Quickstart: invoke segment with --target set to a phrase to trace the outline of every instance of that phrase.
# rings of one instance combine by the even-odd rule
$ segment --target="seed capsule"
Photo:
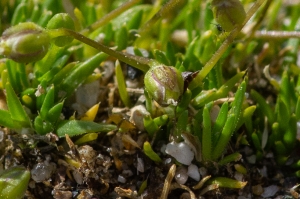
[[[8,29],[4,31],[0,40],[0,54],[1,54],[17,62],[23,63],[34,62],[39,60],[43,58],[46,54],[50,45],[50,37],[46,31],[41,27],[31,22],[24,22],[26,23],[21,23]]]
[[[52,29],[65,28],[73,30],[75,30],[75,26],[73,21],[71,17],[68,14],[64,13],[59,13],[55,15],[54,15],[49,21],[47,25],[47,29]],[[66,36],[61,36],[54,39],[54,44],[57,46],[62,47],[72,42],[74,38]]]
[[[215,20],[218,22],[225,31],[230,31],[234,29],[235,25],[243,23],[246,17],[246,13],[242,4],[239,0],[213,0],[211,4]]]
[[[183,77],[182,76],[180,72],[174,67],[160,65],[152,68],[147,72],[144,79],[145,87],[146,90],[152,98],[156,101],[161,105],[169,105],[171,104],[176,105],[179,98],[183,93],[184,85]]]

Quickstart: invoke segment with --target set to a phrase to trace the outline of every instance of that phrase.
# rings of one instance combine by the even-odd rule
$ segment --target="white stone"
[[[125,179],[122,175],[118,175],[118,182],[122,183],[126,183],[126,177]]]
[[[279,187],[275,185],[270,185],[272,186],[265,187],[264,190],[263,194],[261,195],[263,198],[267,198],[272,197],[279,191]]]
[[[176,170],[175,177],[176,182],[179,184],[185,184],[188,178],[187,169],[185,167],[181,166],[182,167],[178,167]]]
[[[144,162],[141,158],[137,158],[137,169],[138,171],[143,173],[144,171]]]
[[[184,142],[177,143],[173,141],[173,142],[167,144],[166,151],[166,153],[172,156],[179,162],[186,165],[190,165],[192,161],[194,158],[194,154],[191,148]]]
[[[187,175],[196,181],[199,181],[200,179],[200,175],[199,170],[197,166],[193,164],[191,164],[192,165],[189,165],[187,174],[189,174]]]
[[[56,169],[56,164],[54,163],[45,161],[45,162],[35,164],[32,169],[31,171],[31,175],[32,179],[36,182],[42,182],[49,179]]]

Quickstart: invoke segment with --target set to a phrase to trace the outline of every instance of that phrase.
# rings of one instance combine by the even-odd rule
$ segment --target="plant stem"
[[[283,39],[296,38],[300,38],[300,31],[256,31],[254,35],[254,38],[259,39]]]
[[[215,65],[227,49],[232,42],[233,42],[235,38],[244,26],[249,20],[252,16],[257,10],[264,2],[266,0],[258,0],[250,9],[247,13],[246,17],[244,21],[241,25],[237,25],[232,31],[223,43],[211,58],[200,71],[190,84],[189,87],[191,90],[199,86],[199,84],[201,84],[203,80]]]
[[[69,36],[74,38],[79,41],[84,43],[96,49],[116,58],[144,72],[147,72],[154,61],[154,60],[125,53],[113,50],[106,46],[93,40],[88,38],[81,34],[69,29],[62,28],[60,29],[47,30],[51,37],[52,38],[53,38],[61,36]]]
[[[86,35],[90,32],[94,31],[95,30],[100,27],[104,26],[105,25],[113,19],[120,15],[120,14],[124,12],[130,8],[134,5],[140,2],[142,0],[129,0],[129,1],[123,4],[119,7],[109,13],[103,17],[99,20],[89,26],[81,31],[80,32],[81,34]]]

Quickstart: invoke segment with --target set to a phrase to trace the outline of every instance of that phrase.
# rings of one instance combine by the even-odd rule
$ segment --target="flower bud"
[[[75,26],[73,21],[71,17],[68,14],[64,13],[59,13],[55,15],[54,15],[49,21],[47,25],[47,29],[52,29],[65,28],[73,30],[75,30]],[[62,47],[72,42],[73,40],[73,38],[68,36],[61,36],[54,39],[54,44],[57,46]]]
[[[39,60],[43,58],[46,54],[50,45],[50,38],[47,32],[41,27],[31,22],[25,22],[9,28],[3,32],[2,36],[0,39],[0,54],[1,54],[17,62],[23,63],[34,62]]]
[[[145,87],[146,90],[152,98],[156,101],[161,105],[167,105],[171,104],[176,105],[176,103],[179,98],[183,93],[184,87],[184,83],[183,78],[180,72],[174,67],[160,65],[152,68],[147,72],[144,79]]]
[[[211,4],[213,8],[212,8],[215,20],[220,24],[225,31],[229,31],[233,30],[236,24],[242,24],[244,21],[246,17],[246,13],[242,4],[239,0],[212,0]]]

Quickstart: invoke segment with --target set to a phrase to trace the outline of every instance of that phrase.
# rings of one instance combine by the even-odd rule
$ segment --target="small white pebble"
[[[172,143],[168,143],[166,149],[166,153],[172,156],[179,162],[186,165],[190,165],[192,161],[194,158],[194,154],[192,150],[189,146],[189,145],[184,142],[177,143],[175,142],[170,142]]]
[[[235,172],[234,174],[234,178],[239,181],[242,181],[243,179],[243,174],[239,173],[240,172]]]
[[[78,172],[80,171],[74,170],[72,173],[73,176],[75,181],[76,181],[76,183],[80,185],[83,184],[84,181],[82,173]]]
[[[189,174],[187,175],[196,181],[199,181],[200,179],[200,175],[199,170],[197,166],[193,164],[191,164],[192,165],[189,165],[187,174]]]
[[[100,85],[98,81],[93,81],[93,82],[85,84],[82,85],[78,87],[75,94],[76,102],[77,103],[87,108],[91,107],[97,103],[99,102],[97,101],[100,94]],[[79,113],[77,114],[81,114],[83,113]]]
[[[166,160],[165,158],[164,164],[166,164],[166,165],[171,163],[172,161],[172,159],[171,158],[167,158]]]
[[[265,186],[264,191],[261,196],[264,198],[267,198],[272,197],[279,191],[279,187],[275,185],[271,185],[271,186],[266,187]]]
[[[126,183],[126,179],[121,175],[118,175],[118,182],[122,183]]]
[[[56,169],[56,164],[51,162],[49,163],[45,161],[46,162],[38,163],[32,167],[34,168],[31,171],[31,175],[32,179],[36,182],[42,182],[49,179]]]
[[[144,105],[139,105],[134,107],[129,111],[131,112],[131,116],[129,120],[136,125],[137,128],[142,131],[144,130],[144,124],[143,119],[146,114],[150,114],[149,113],[146,109]]]
[[[137,158],[137,169],[138,171],[143,173],[144,171],[144,163],[142,159],[141,158]]]
[[[175,178],[176,182],[179,184],[185,184],[188,178],[187,171],[188,170],[184,167],[179,167],[176,169]]]

